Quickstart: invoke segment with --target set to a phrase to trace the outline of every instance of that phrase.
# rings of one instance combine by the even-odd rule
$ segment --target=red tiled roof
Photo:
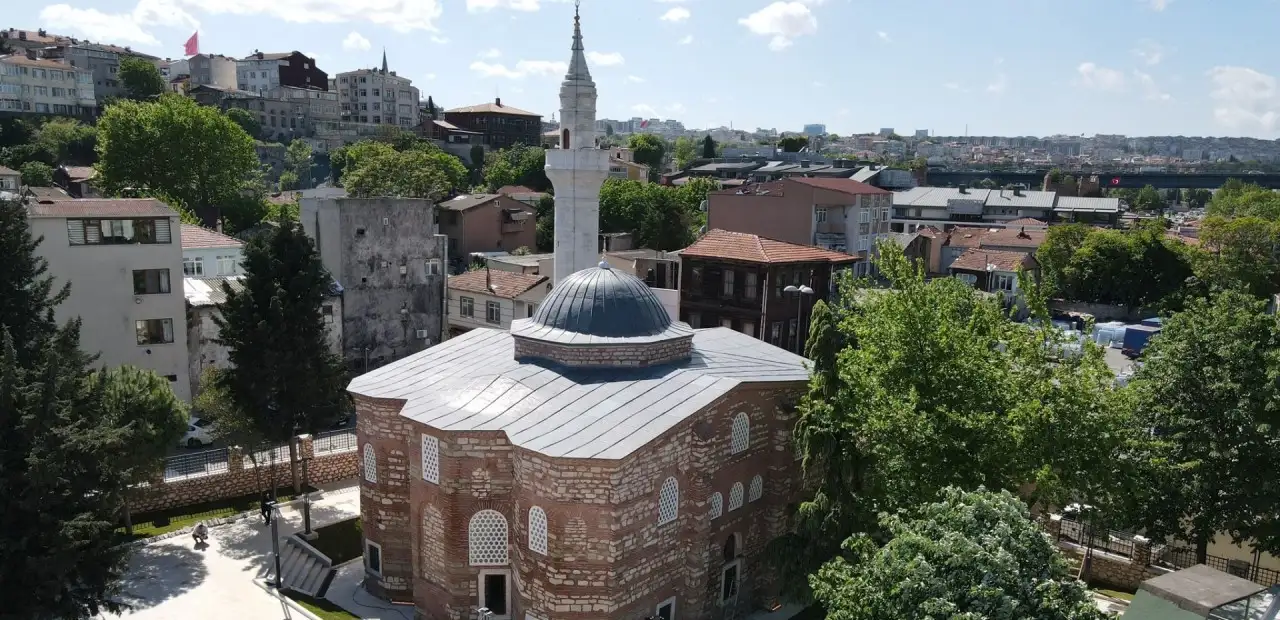
[[[923,226],[915,230],[919,235],[930,239],[937,239],[945,236],[944,232],[937,228],[932,226]]]
[[[991,232],[989,228],[975,227],[956,227],[949,232],[946,245],[957,247],[978,247],[981,243],[984,237]]]
[[[890,194],[891,192],[862,182],[847,178],[810,178],[793,176],[786,179],[814,187],[854,195],[863,195]]]
[[[10,55],[6,56],[0,56],[0,61],[11,64],[50,68],[51,69],[59,69],[69,71],[77,71],[77,68],[57,61],[46,59],[31,59],[21,55]]]
[[[681,256],[731,260],[769,264],[811,262],[847,262],[860,260],[861,257],[819,248],[789,243],[766,238],[751,234],[713,229],[692,245],[680,251]]]
[[[1042,245],[1047,236],[1047,230],[1031,230],[1020,228],[1011,227],[987,233],[979,242],[982,247],[992,246],[1036,248]]]
[[[461,107],[444,111],[447,114],[460,113],[483,114],[496,114],[522,116],[542,117],[541,115],[507,105],[491,102],[483,104]]]
[[[448,278],[449,289],[487,295],[507,299],[512,299],[548,280],[548,276],[543,276],[489,269],[478,269]]]
[[[507,185],[509,186],[504,186],[498,189],[496,193],[501,195],[524,194],[530,194],[541,193],[531,188],[520,185]]]
[[[96,176],[96,170],[91,166],[62,166],[62,168],[67,174],[70,180],[78,182],[90,180]]]
[[[117,217],[176,217],[177,213],[160,201],[152,198],[131,199],[75,199],[36,203],[28,205],[28,214],[32,217],[106,218]]]
[[[1007,226],[1012,228],[1023,227],[1047,227],[1047,223],[1043,221],[1033,218],[1021,218],[1006,222]]]
[[[977,271],[982,272],[986,271],[988,265],[992,265],[996,271],[1012,272],[1021,269],[1030,269],[1034,267],[1036,261],[1030,255],[1020,252],[999,251],[970,248],[954,260],[950,268],[954,270]]]
[[[203,249],[237,247],[242,247],[244,242],[213,230],[190,224],[184,223],[181,226],[181,240],[183,249]]]

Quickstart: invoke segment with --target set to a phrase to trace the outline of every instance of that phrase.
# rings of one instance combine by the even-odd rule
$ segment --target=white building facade
[[[558,148],[547,150],[545,171],[555,190],[555,252],[554,283],[575,272],[596,266],[599,261],[598,243],[599,235],[599,198],[601,186],[610,173],[610,151],[595,147],[595,130],[597,91],[589,71],[584,50],[579,17],[576,13],[570,66],[560,89],[560,139]]]
[[[243,243],[235,238],[195,225],[183,223],[181,227],[182,231],[182,249],[183,269],[182,273],[185,278],[199,278],[230,277],[242,275]]]
[[[269,90],[279,86],[280,66],[282,62],[277,55],[267,54],[260,58],[256,55],[236,60],[237,80],[239,90],[263,94]]]
[[[29,59],[23,56],[12,55],[0,57],[0,112],[15,112],[77,116],[92,113],[96,105],[93,75],[89,70],[45,59]]]
[[[336,74],[335,79],[343,120],[347,122],[392,125],[408,128],[417,126],[420,120],[419,101],[419,89],[413,86],[411,80],[388,70],[385,52],[381,69],[364,69]]]
[[[168,379],[175,395],[188,402],[191,397],[187,358],[187,324],[182,283],[182,253],[178,213],[155,199],[86,199],[31,204],[27,211],[32,234],[44,239],[36,251],[48,262],[48,272],[58,284],[71,283],[70,297],[56,309],[57,320],[81,319],[81,348],[88,353],[100,355],[97,364],[106,367],[128,364],[152,371]]]

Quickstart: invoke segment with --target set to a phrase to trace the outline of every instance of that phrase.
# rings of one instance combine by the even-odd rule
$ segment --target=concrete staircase
[[[281,555],[282,588],[292,590],[314,598],[322,598],[330,576],[333,572],[332,561],[326,556],[296,536],[289,536],[282,540]]]

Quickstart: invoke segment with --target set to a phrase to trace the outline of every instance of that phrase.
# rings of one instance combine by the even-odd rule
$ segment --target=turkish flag
[[[193,56],[199,54],[199,50],[198,31],[197,31],[188,39],[184,45],[184,54],[188,56]]]
[[[648,120],[642,120],[641,124],[640,125],[641,128],[644,128],[648,126],[649,122]]]
[[[1121,181],[1119,177],[1113,177],[1109,183],[1113,186],[1117,186],[1119,185]]]

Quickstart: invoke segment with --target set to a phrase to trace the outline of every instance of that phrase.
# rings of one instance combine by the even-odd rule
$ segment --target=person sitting
[[[192,533],[193,537],[197,545],[207,544],[208,534],[207,526],[201,521],[194,529]]]

